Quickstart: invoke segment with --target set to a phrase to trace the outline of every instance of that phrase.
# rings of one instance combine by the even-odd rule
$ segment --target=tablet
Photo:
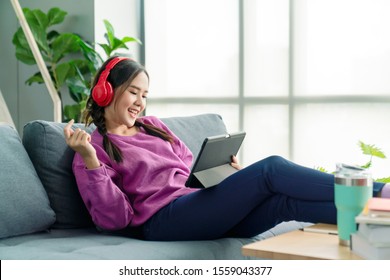
[[[217,185],[223,180],[238,170],[230,165],[232,155],[237,155],[246,134],[245,132],[239,132],[235,133],[208,137],[204,140],[197,158],[196,159],[192,168],[191,173],[186,183],[186,187],[201,188],[205,188]]]

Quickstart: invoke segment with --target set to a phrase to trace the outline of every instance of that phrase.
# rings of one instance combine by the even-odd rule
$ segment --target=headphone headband
[[[102,72],[107,71],[109,71],[115,67],[115,65],[116,65],[120,62],[124,60],[130,60],[129,58],[125,57],[116,57],[114,58],[110,61],[109,62],[106,66],[104,71]]]

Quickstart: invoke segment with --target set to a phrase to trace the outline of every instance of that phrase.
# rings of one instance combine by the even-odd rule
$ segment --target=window
[[[329,170],[334,170],[335,162],[344,162],[356,164],[365,164],[370,158],[362,155],[357,144],[359,140],[380,147],[390,156],[390,143],[387,139],[390,135],[389,119],[390,99],[390,37],[386,35],[390,21],[388,14],[390,10],[390,2],[385,0],[326,0],[302,0],[294,2],[292,23],[293,27],[292,75],[293,115],[293,159],[308,166],[323,165]],[[374,159],[373,174],[376,178],[390,176],[390,166],[388,160]]]
[[[238,89],[238,48],[239,44],[238,31],[238,14],[237,9],[238,5],[236,0],[185,0],[150,0],[145,2],[145,18],[146,61],[150,73],[153,78],[152,83],[154,97],[159,98],[173,97],[177,99],[191,97],[200,98],[211,97],[233,97],[237,95]]]
[[[386,124],[390,117],[390,38],[388,34],[390,2],[384,0],[190,0],[145,0],[145,52],[146,64],[151,76],[150,95],[147,114],[162,117],[216,112],[222,116],[230,131],[245,130],[247,135],[240,157],[244,166],[272,154],[281,155],[301,164],[311,167],[320,166],[333,170],[337,162],[363,164],[369,159],[362,155],[357,144],[359,140],[379,147],[390,156],[390,125]],[[390,168],[386,161],[378,159],[374,163],[376,177],[390,176]]]

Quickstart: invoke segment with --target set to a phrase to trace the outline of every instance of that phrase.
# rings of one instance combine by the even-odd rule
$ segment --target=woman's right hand
[[[95,149],[90,142],[92,137],[85,131],[78,128],[75,130],[72,129],[72,126],[75,120],[71,120],[64,128],[64,132],[65,140],[68,146],[81,155],[88,169],[96,168],[100,166],[100,162],[97,158]]]

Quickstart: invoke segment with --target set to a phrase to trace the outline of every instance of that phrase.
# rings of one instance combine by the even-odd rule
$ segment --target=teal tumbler
[[[339,239],[339,243],[342,245],[349,246],[350,242],[350,234],[357,231],[357,225],[354,218],[363,210],[369,198],[371,198],[373,193],[373,181],[370,172],[365,169],[358,167],[342,164],[338,164],[336,173],[335,174],[335,203],[337,210],[337,223]]]

